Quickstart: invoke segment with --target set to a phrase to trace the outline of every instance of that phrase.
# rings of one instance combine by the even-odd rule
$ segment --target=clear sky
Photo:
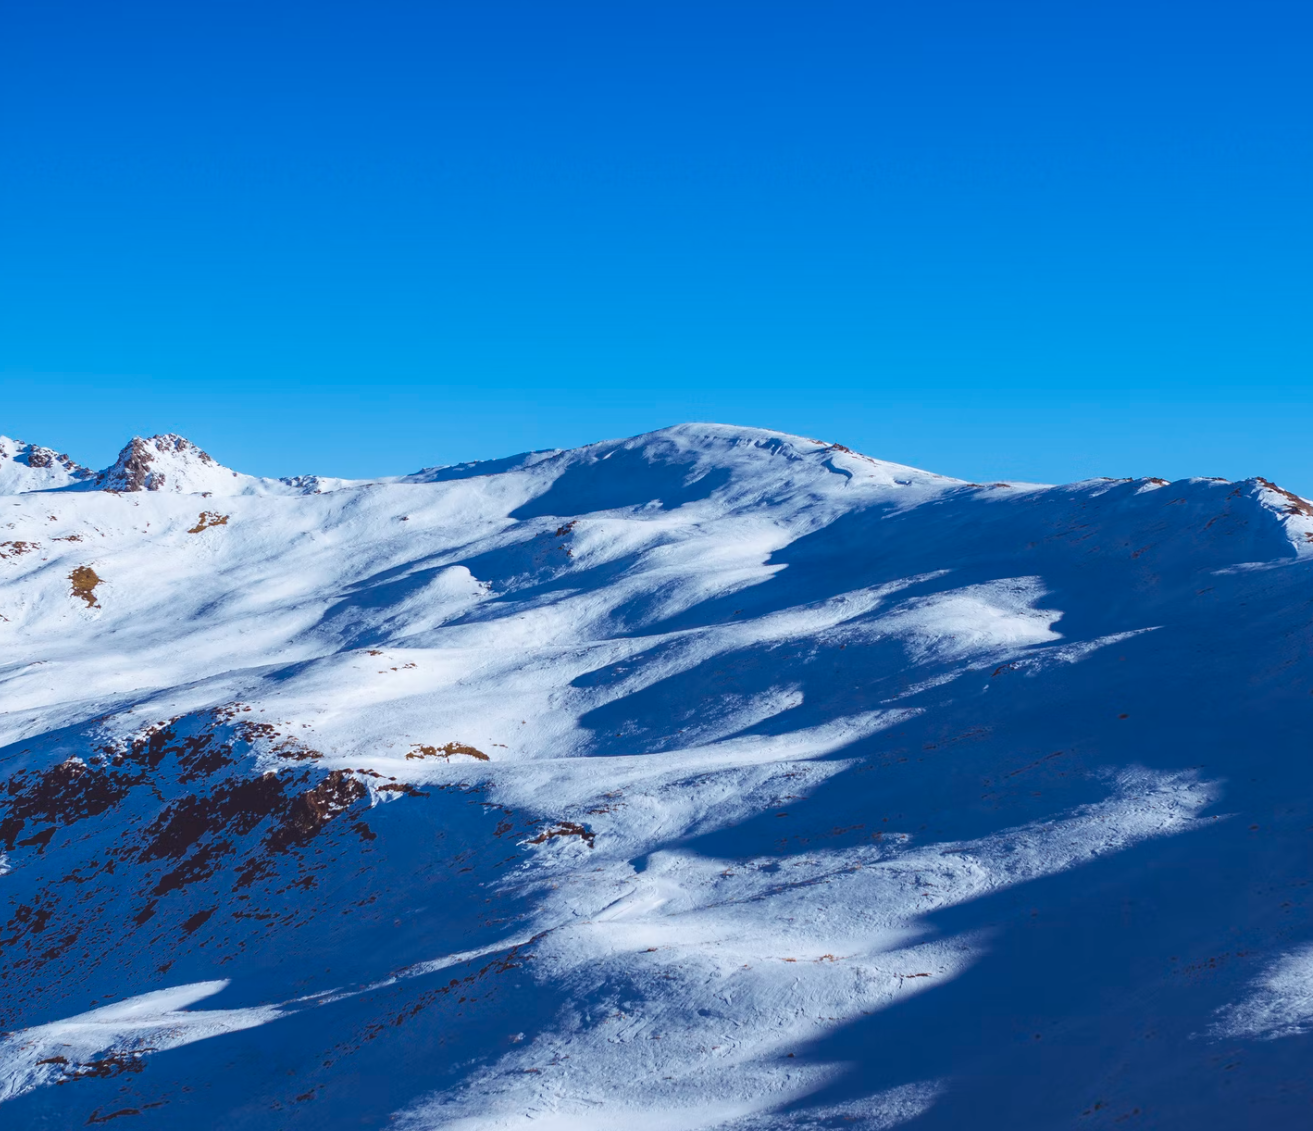
[[[1093,475],[1263,475],[1313,495],[1308,422],[1313,401],[1313,7],[1305,0],[1033,0],[730,2],[673,0],[62,2],[8,4],[0,33],[0,430],[104,466],[130,435],[177,430],[249,473],[367,475],[619,436],[696,418],[765,426],[842,442],[874,455],[966,477],[1064,480]]]

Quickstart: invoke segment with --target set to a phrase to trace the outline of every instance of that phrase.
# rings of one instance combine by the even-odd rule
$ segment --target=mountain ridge
[[[952,478],[871,457],[839,444],[769,430],[730,425],[689,422],[622,439],[602,441],[572,449],[544,449],[450,465],[436,465],[400,475],[354,479],[307,474],[274,478],[252,476],[227,468],[185,437],[170,432],[130,439],[111,466],[96,472],[51,449],[0,435],[0,493],[14,494],[35,490],[91,489],[124,492],[168,490],[188,494],[234,494],[289,490],[294,493],[317,493],[372,484],[441,482],[499,474],[560,460],[597,462],[625,451],[644,450],[648,453],[663,446],[678,447],[681,440],[696,438],[782,450],[801,444],[853,457],[871,465],[943,480]],[[1255,484],[1281,499],[1289,514],[1313,515],[1313,504],[1258,474],[1235,482],[1207,476],[1188,477],[1177,482],[1209,481]],[[25,464],[33,470],[50,469],[51,484],[28,485],[6,472],[10,465]],[[1166,486],[1170,482],[1153,476],[1117,480],[1106,476],[1071,483],[1136,482]],[[1055,485],[1008,481],[990,484],[970,483],[972,487],[1046,487]]]
[[[1313,507],[1264,480],[1094,480],[1060,486],[964,483],[778,432],[687,424],[640,437],[376,480],[285,483],[223,495],[206,485],[237,475],[171,438],[114,466],[141,489],[11,492],[0,563],[0,1100],[13,1127],[72,1126],[122,1116],[140,1127],[500,1127],[802,1128],[1116,1127],[1146,1111],[1163,1127],[1301,1125],[1313,1020],[1303,989],[1313,935],[1306,862],[1313,775],[1301,754],[1313,710],[1308,583]]]

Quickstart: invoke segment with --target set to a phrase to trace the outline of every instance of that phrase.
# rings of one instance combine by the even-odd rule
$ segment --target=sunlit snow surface
[[[963,483],[774,432],[691,424],[634,439],[369,482],[238,477],[174,436],[140,443],[99,477],[0,437],[0,567],[0,1030],[0,1111],[5,1127],[399,1128],[836,1128],[1307,1127],[1313,1121],[1313,926],[1308,919],[1313,508],[1262,480],[1094,481],[1061,487]]]

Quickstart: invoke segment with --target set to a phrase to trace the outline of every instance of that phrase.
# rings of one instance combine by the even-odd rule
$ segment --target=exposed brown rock
[[[206,453],[183,437],[172,434],[163,434],[144,439],[135,436],[121,451],[115,464],[100,474],[100,484],[104,489],[124,492],[155,491],[162,489],[166,481],[165,474],[151,468],[158,454],[175,453],[192,456],[204,464],[211,464],[215,461]]]
[[[229,515],[222,515],[216,512],[206,511],[200,513],[197,524],[187,531],[192,534],[199,533],[209,528],[225,525],[229,522]]]
[[[281,850],[292,844],[303,842],[313,836],[328,822],[368,795],[367,787],[356,778],[340,769],[331,772],[312,789],[301,794],[292,801],[286,820],[269,838],[269,846],[275,850]]]
[[[407,760],[418,760],[430,757],[442,757],[449,762],[452,756],[466,756],[483,761],[490,761],[489,756],[483,752],[469,745],[455,742],[449,742],[441,746],[415,744],[406,755]]]
[[[1313,517],[1313,504],[1265,478],[1260,476],[1255,478],[1259,484],[1282,497],[1287,501],[1283,511],[1288,514]]]
[[[71,594],[84,600],[89,608],[96,608],[100,607],[93,592],[102,581],[90,566],[80,566],[75,568],[69,576],[72,586]]]
[[[527,843],[535,845],[545,843],[553,838],[575,836],[582,838],[589,848],[594,848],[596,834],[590,831],[583,825],[568,821],[562,821],[555,826],[530,839]]]
[[[142,861],[167,858],[179,859],[206,835],[222,831],[237,835],[246,835],[268,817],[281,815],[287,810],[286,781],[276,773],[268,772],[258,777],[224,781],[211,794],[204,796],[191,795],[172,802],[146,830],[147,843],[138,857]]]

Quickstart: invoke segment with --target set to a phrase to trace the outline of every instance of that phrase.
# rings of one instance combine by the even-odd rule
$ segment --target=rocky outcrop
[[[5,494],[57,488],[92,478],[95,473],[73,460],[67,455],[50,448],[0,436],[0,492]]]
[[[218,468],[217,464],[207,453],[185,438],[174,434],[162,434],[145,439],[136,436],[123,448],[114,464],[99,475],[97,485],[103,489],[125,492],[152,491],[163,489],[170,480],[169,465],[192,464],[207,468]]]

